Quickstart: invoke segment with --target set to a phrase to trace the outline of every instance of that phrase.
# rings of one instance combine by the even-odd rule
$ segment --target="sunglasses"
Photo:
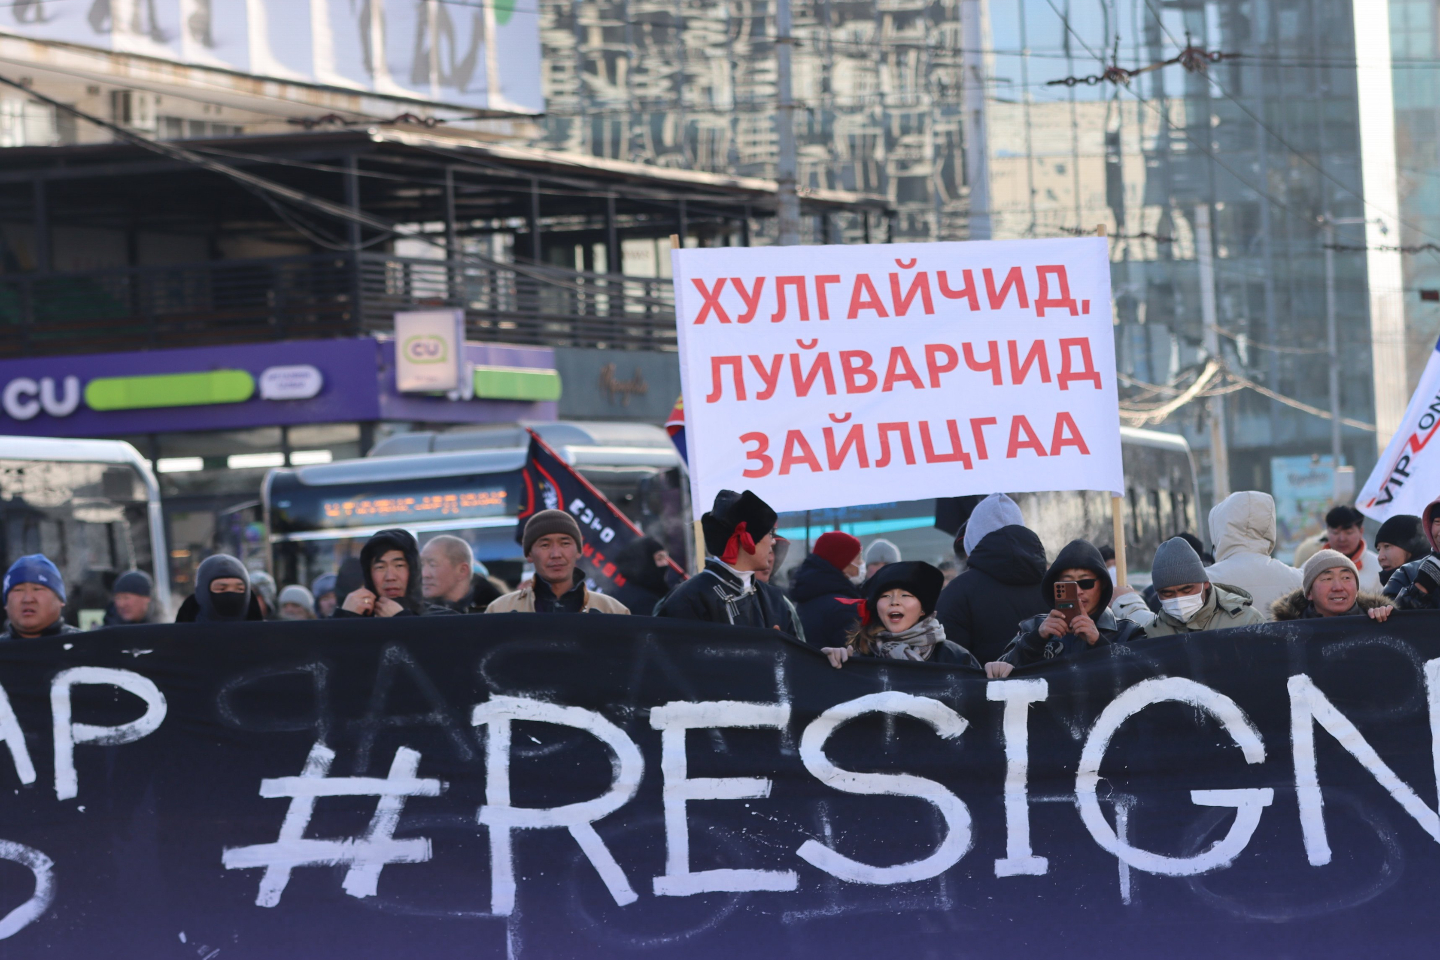
[[[1098,582],[1098,580],[1094,578],[1087,578],[1074,581],[1081,590],[1090,590],[1095,588]]]

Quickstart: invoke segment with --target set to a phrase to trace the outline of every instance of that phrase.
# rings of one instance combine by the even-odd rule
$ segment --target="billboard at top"
[[[538,10],[532,0],[238,0],[18,0],[0,6],[0,31],[38,40],[63,42],[304,84],[312,84],[463,107],[531,114],[542,112]]]

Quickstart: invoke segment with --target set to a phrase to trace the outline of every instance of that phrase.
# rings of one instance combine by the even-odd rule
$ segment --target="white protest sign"
[[[1440,442],[1432,444],[1440,424],[1440,342],[1437,342],[1397,431],[1382,454],[1357,498],[1358,509],[1368,517],[1381,522],[1395,515],[1422,515],[1424,508],[1440,494]]]
[[[721,489],[750,489],[780,512],[1000,491],[1123,490],[1107,242],[1103,237],[1021,241],[674,250],[672,256],[692,495],[697,518]]]

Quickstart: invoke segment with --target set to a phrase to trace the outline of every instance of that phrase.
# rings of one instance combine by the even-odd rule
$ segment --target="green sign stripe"
[[[85,389],[85,401],[89,408],[99,411],[179,407],[244,402],[255,394],[255,380],[249,372],[242,370],[217,370],[205,372],[98,378],[89,382]]]
[[[560,398],[562,390],[561,379],[558,371],[551,369],[477,366],[474,371],[474,393],[477,398],[486,399],[528,401],[554,401]]]

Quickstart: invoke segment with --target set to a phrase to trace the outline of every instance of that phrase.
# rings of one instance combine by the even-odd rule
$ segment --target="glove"
[[[1424,558],[1420,563],[1416,572],[1413,584],[1428,596],[1436,596],[1440,589],[1440,561],[1432,555]]]

